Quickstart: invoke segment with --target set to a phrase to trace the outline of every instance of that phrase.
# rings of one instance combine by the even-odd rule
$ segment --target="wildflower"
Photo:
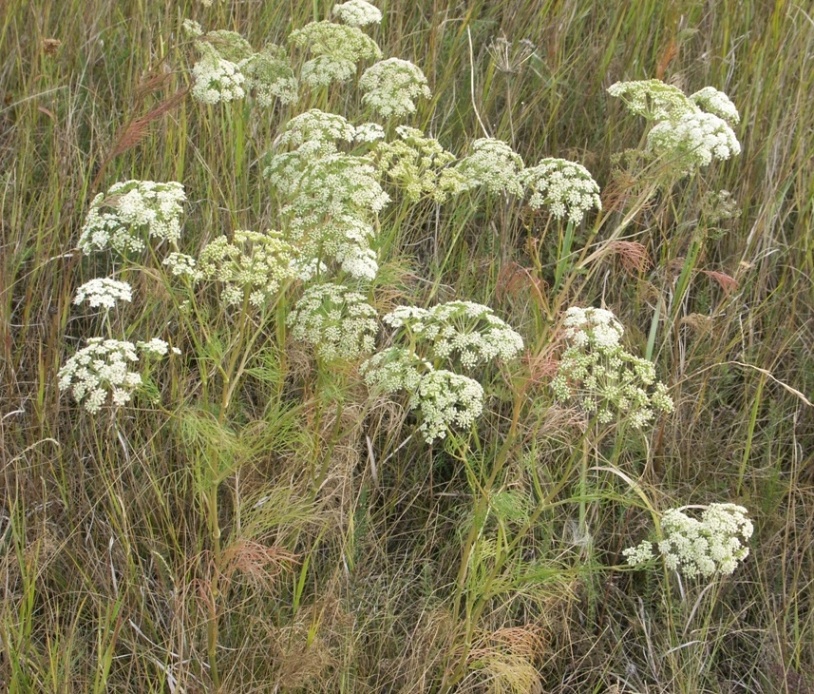
[[[585,412],[596,416],[601,423],[608,423],[623,413],[634,428],[641,428],[651,422],[657,411],[671,412],[674,407],[665,385],[656,382],[654,365],[647,360],[636,357],[625,350],[621,344],[624,328],[611,312],[603,309],[571,307],[564,318],[565,336],[568,346],[562,356],[557,374],[550,385],[559,401],[576,400]]]
[[[607,91],[612,96],[622,99],[629,110],[633,113],[654,121],[673,120],[698,110],[695,104],[678,88],[667,84],[657,79],[650,80],[618,82],[610,86]]]
[[[198,268],[199,278],[219,281],[223,284],[222,299],[228,305],[241,304],[246,297],[252,306],[260,309],[266,302],[274,299],[284,283],[295,278],[295,264],[298,254],[291,244],[284,240],[279,232],[270,230],[265,233],[242,230],[237,230],[231,243],[224,235],[207,244],[201,253]]]
[[[511,149],[509,145],[502,141],[490,138],[481,138],[473,142],[471,153],[454,167],[463,178],[463,189],[472,189],[483,185],[492,194],[505,193],[519,197],[523,196],[523,185],[521,175],[524,165],[521,157]]]
[[[172,275],[177,277],[180,276],[186,276],[195,281],[201,279],[201,275],[197,267],[197,263],[194,257],[177,252],[172,252],[163,260],[162,264],[168,266]]]
[[[410,62],[396,58],[392,58],[375,63],[365,71],[359,81],[359,87],[364,93],[362,101],[382,117],[402,116],[415,112],[416,108],[415,100],[419,97],[430,99],[431,93],[425,75],[417,66]]]
[[[119,281],[108,278],[98,278],[89,281],[78,288],[73,304],[78,305],[86,302],[92,307],[102,307],[108,310],[113,308],[117,301],[132,302],[132,288],[127,282]]]
[[[210,49],[205,51],[202,57],[193,67],[192,72],[195,82],[191,92],[193,97],[202,103],[212,105],[222,102],[227,102],[243,98],[245,94],[244,84],[246,78],[241,71],[239,65],[220,56],[217,51]]]
[[[699,106],[702,110],[715,115],[721,118],[731,125],[737,125],[740,121],[739,113],[736,107],[726,94],[710,86],[708,86],[690,95],[689,99]]]
[[[289,120],[285,125],[282,132],[275,141],[276,146],[285,146],[299,150],[301,154],[309,155],[335,153],[337,149],[335,144],[337,141],[352,142],[356,135],[356,129],[341,115],[324,112],[318,109],[311,109]]]
[[[296,102],[298,98],[298,82],[288,61],[286,53],[282,47],[269,43],[260,52],[252,54],[241,66],[241,70],[246,78],[245,89],[251,92],[258,104],[262,107],[270,107],[276,98],[285,104]]]
[[[315,347],[317,355],[324,360],[353,359],[373,351],[378,330],[377,313],[362,294],[342,285],[326,283],[307,288],[287,319],[294,338],[307,342]]]
[[[453,301],[427,309],[412,307],[399,307],[385,316],[382,321],[396,329],[402,329],[414,343],[428,343],[433,358],[449,360],[456,358],[464,368],[469,369],[497,358],[508,360],[514,358],[523,347],[523,339],[486,306],[469,301]]]
[[[289,42],[298,47],[307,49],[314,58],[305,63],[301,72],[302,81],[311,86],[325,86],[334,81],[345,81],[354,75],[356,64],[362,60],[378,60],[381,56],[381,51],[376,43],[356,26],[340,25],[325,21],[309,23],[302,28],[294,31],[289,35]]]
[[[183,186],[178,182],[159,183],[148,181],[130,180],[114,184],[105,194],[100,193],[93,200],[87,217],[82,229],[78,244],[83,253],[105,250],[110,247],[122,253],[144,250],[145,246],[143,238],[144,232],[149,237],[168,241],[174,245],[180,237],[181,230],[180,219],[182,204],[186,199]]]
[[[559,219],[567,215],[569,220],[575,224],[580,223],[587,211],[593,208],[601,211],[601,201],[599,195],[599,187],[587,169],[579,164],[562,159],[544,158],[534,167],[525,169],[521,175],[522,182],[532,193],[529,203],[535,210],[547,204],[552,214]]]
[[[451,195],[458,193],[464,186],[465,180],[461,173],[449,166],[455,159],[454,155],[444,149],[436,139],[427,137],[420,130],[406,126],[399,126],[395,129],[399,139],[391,142],[380,142],[372,153],[378,170],[404,191],[409,200],[416,202],[425,194],[441,204]]]
[[[678,120],[660,122],[653,127],[647,137],[648,149],[658,155],[674,157],[684,173],[689,173],[696,167],[709,165],[713,159],[725,160],[741,152],[740,144],[728,123],[716,115],[699,111],[681,116]]]
[[[354,141],[360,143],[370,143],[385,139],[384,129],[380,124],[369,122],[355,127]]]
[[[380,10],[373,5],[363,0],[348,0],[347,2],[337,5],[332,8],[332,13],[340,19],[344,23],[348,25],[357,27],[380,23],[382,19],[382,14]]]
[[[60,390],[70,390],[78,404],[83,404],[86,410],[92,414],[96,414],[110,397],[113,405],[120,406],[128,402],[131,398],[132,391],[142,383],[141,375],[137,372],[130,370],[130,366],[138,361],[137,347],[130,342],[99,338],[90,338],[88,345],[69,358],[58,373]]]
[[[368,387],[382,393],[389,394],[404,390],[413,395],[417,393],[419,384],[422,378],[434,369],[430,363],[422,359],[414,352],[402,347],[390,347],[372,356],[359,367]]]
[[[663,557],[668,568],[681,573],[688,578],[700,577],[708,579],[718,575],[730,575],[749,554],[749,549],[745,544],[753,535],[753,525],[746,516],[747,508],[730,503],[713,503],[705,508],[699,520],[687,515],[680,509],[671,509],[664,514],[661,520],[662,539],[656,543],[659,554]],[[623,553],[631,566],[637,566],[648,561],[654,556],[652,542],[646,540],[636,547],[626,549]]]
[[[445,370],[433,370],[421,379],[414,397],[422,417],[422,422],[419,428],[426,442],[431,443],[437,438],[444,439],[450,426],[465,428],[471,427],[482,412],[484,395],[483,387],[474,379]]]

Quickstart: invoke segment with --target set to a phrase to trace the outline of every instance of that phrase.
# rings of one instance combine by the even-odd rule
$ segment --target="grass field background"
[[[106,255],[83,256],[75,247],[92,196],[120,180],[181,181],[188,195],[182,247],[192,254],[221,233],[270,227],[277,204],[261,174],[262,160],[286,119],[315,105],[361,123],[366,112],[353,86],[304,95],[297,104],[261,111],[242,102],[208,108],[185,96],[195,52],[180,28],[184,18],[242,33],[254,46],[284,42],[291,30],[330,15],[329,2],[145,0],[5,0],[0,21],[0,688],[13,692],[670,692],[814,692],[814,233],[814,19],[802,2],[660,2],[380,0],[384,20],[371,33],[386,55],[414,61],[427,75],[433,94],[407,122],[430,133],[455,153],[486,132],[509,143],[530,165],[545,156],[569,158],[586,166],[602,187],[603,210],[576,229],[572,254],[564,254],[563,228],[552,218],[500,197],[464,197],[442,207],[395,198],[380,216],[380,274],[370,291],[379,310],[465,298],[488,305],[524,336],[526,355],[483,376],[490,403],[475,435],[428,446],[415,436],[402,402],[370,397],[354,366],[326,370],[271,317],[249,341],[235,317],[212,302],[201,326],[181,310],[182,298],[152,257],[124,269]],[[590,447],[574,412],[556,404],[548,385],[556,368],[557,325],[563,310],[572,305],[610,307],[624,324],[629,349],[653,359],[676,408],[645,433],[622,432]],[[605,92],[612,82],[656,77],[691,93],[709,84],[727,93],[740,111],[741,155],[666,186],[664,170],[639,168],[624,151],[643,146],[644,124]],[[160,335],[183,350],[152,373],[152,396],[92,417],[57,388],[57,370],[99,326],[99,318],[71,306],[76,287],[115,269],[134,286],[135,301],[112,318],[116,330],[134,340]],[[708,584],[682,580],[660,568],[632,572],[620,552],[647,537],[655,510],[718,501],[743,504],[756,524],[749,558],[733,575]],[[252,346],[228,415],[221,395],[218,366]],[[740,215],[718,221],[703,202],[720,189],[730,191]],[[577,482],[587,456],[587,486]]]

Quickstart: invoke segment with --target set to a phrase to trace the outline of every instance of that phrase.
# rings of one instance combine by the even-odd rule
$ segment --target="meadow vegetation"
[[[800,2],[469,0],[378,1],[160,0],[6,0],[0,19],[0,689],[11,692],[410,692],[581,693],[814,692],[814,111],[814,19]]]

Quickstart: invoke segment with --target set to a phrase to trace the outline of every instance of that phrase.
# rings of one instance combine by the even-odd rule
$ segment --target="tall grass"
[[[331,2],[141,2],[7,0],[0,22],[0,544],[0,687],[11,692],[253,692],[814,692],[814,412],[814,235],[814,70],[814,19],[799,3],[721,2],[380,2],[385,21],[372,33],[386,54],[411,60],[424,69],[435,95],[412,119],[454,152],[487,133],[510,143],[529,165],[549,155],[582,162],[602,185],[604,211],[573,233],[500,197],[445,206],[392,204],[381,217],[383,265],[375,298],[383,311],[407,299],[423,305],[459,297],[488,304],[525,336],[527,358],[492,375],[490,406],[475,435],[426,446],[399,404],[370,396],[353,371],[319,370],[308,351],[285,335],[286,300],[250,326],[202,301],[203,322],[179,310],[179,295],[150,262],[126,272],[142,303],[117,315],[118,325],[139,336],[173,332],[185,354],[155,375],[154,395],[119,413],[91,417],[58,391],[56,372],[95,323],[70,306],[76,286],[110,269],[103,258],[86,258],[74,247],[92,196],[120,179],[182,180],[189,199],[184,241],[196,249],[227,230],[268,228],[274,215],[260,160],[287,118],[310,103],[258,113],[241,104],[206,108],[185,97],[193,51],[180,29],[183,18],[242,33],[257,47],[330,12]],[[582,432],[572,412],[555,405],[550,390],[557,318],[565,307],[602,302],[627,326],[627,345],[655,360],[659,377],[670,386],[677,411],[646,435],[620,431],[599,444]],[[741,156],[665,188],[662,171],[641,172],[614,156],[641,145],[644,127],[604,91],[617,80],[659,77],[690,92],[710,84],[728,93],[741,112]],[[734,575],[706,586],[658,572],[631,572],[620,552],[644,538],[656,510],[725,499],[743,504],[757,521],[749,559]],[[741,215],[721,222],[703,210],[706,193],[729,189]],[[320,106],[346,115],[364,112],[355,91],[331,89]]]

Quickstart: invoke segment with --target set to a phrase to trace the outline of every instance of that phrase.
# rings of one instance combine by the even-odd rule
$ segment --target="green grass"
[[[371,32],[386,55],[412,60],[426,72],[434,95],[411,119],[456,153],[487,132],[510,143],[529,166],[548,155],[582,162],[602,186],[604,210],[565,239],[565,227],[514,202],[472,194],[440,208],[395,200],[381,216],[383,268],[371,295],[381,311],[407,300],[422,305],[458,298],[486,303],[524,336],[528,357],[484,375],[490,405],[472,437],[461,434],[429,448],[399,402],[370,398],[355,369],[323,369],[285,334],[286,297],[258,323],[246,322],[202,298],[191,315],[178,311],[183,292],[164,280],[157,258],[120,271],[140,299],[115,315],[112,328],[131,339],[169,335],[185,354],[153,370],[154,402],[144,396],[117,414],[88,415],[57,388],[57,370],[98,324],[71,304],[76,286],[115,267],[107,256],[84,257],[75,247],[92,195],[126,178],[182,181],[189,200],[182,247],[192,253],[225,231],[271,227],[275,212],[260,160],[287,118],[311,106],[308,100],[261,114],[242,104],[206,108],[186,97],[153,122],[134,146],[110,157],[125,127],[189,85],[194,49],[179,30],[183,18],[242,33],[257,47],[330,12],[331,2],[148,2],[7,0],[0,23],[0,352],[0,688],[12,692],[683,692],[814,692],[814,410],[814,136],[813,18],[794,2],[661,3],[380,1],[385,21]],[[630,350],[651,356],[677,407],[644,436],[621,432],[598,443],[581,434],[573,412],[554,406],[549,381],[556,319],[567,306],[603,303],[620,316]],[[665,189],[662,173],[617,165],[613,156],[642,144],[643,124],[604,91],[613,81],[657,76],[690,92],[711,85],[726,92],[740,109],[742,155]],[[708,587],[658,571],[629,571],[620,552],[645,538],[655,510],[730,500],[748,507],[756,526],[749,559],[733,575]],[[501,70],[487,48],[498,37],[534,43],[537,52],[511,71]],[[729,189],[742,214],[719,224],[702,210],[706,192]],[[365,109],[350,87],[322,94],[328,108],[361,123]],[[636,242],[652,261],[638,270],[623,265],[632,248],[618,242]]]

